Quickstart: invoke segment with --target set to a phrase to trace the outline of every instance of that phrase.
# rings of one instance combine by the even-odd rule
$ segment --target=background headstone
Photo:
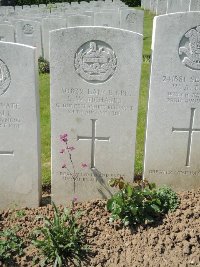
[[[143,34],[143,28],[144,12],[140,10],[128,9],[122,9],[120,13],[120,28],[129,30],[135,32],[137,32]]]
[[[50,31],[57,29],[64,28],[66,28],[66,19],[62,18],[44,18],[42,21],[42,32],[43,50],[44,59],[49,60],[49,37]]]
[[[21,20],[16,23],[16,42],[23,44],[29,45],[37,48],[37,57],[41,56],[43,55],[42,50],[41,28],[41,26],[40,22],[29,20]]]

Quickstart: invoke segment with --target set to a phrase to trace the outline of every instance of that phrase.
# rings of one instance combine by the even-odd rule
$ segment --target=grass
[[[40,111],[41,117],[41,141],[42,145],[41,149],[42,155],[42,180],[43,184],[49,184],[51,179],[50,162],[51,155],[50,150],[50,95],[49,91],[50,85],[49,78],[49,74],[40,74]],[[142,69],[139,104],[138,117],[137,135],[136,146],[135,169],[135,175],[141,175],[143,170],[144,141],[145,139],[146,117],[147,105],[148,91],[148,87],[150,71],[150,63],[145,60],[142,65]],[[151,53],[151,39],[152,33],[153,15],[147,11],[144,17],[144,35],[143,56],[150,57]]]
[[[50,157],[51,159],[50,144],[50,140],[51,136],[50,132],[50,83],[49,74],[41,74],[39,79],[40,85],[40,114],[41,134],[41,141],[42,147],[41,145],[42,161],[42,180],[43,184],[45,184],[50,183],[51,177],[50,166],[51,168],[50,161],[51,163]]]

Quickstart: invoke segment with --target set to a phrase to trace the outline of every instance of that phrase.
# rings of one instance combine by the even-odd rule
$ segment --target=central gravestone
[[[136,130],[138,99],[142,50],[142,35],[124,30],[99,27],[81,27],[58,30],[51,33],[50,48],[51,83],[52,142],[52,198],[57,204],[72,200],[74,193],[80,201],[111,196],[111,190],[107,183],[109,179],[122,176],[129,181],[133,181],[134,171],[135,137]]]
[[[149,179],[159,184],[166,184],[171,186],[176,189],[185,189],[194,188],[200,185],[200,51],[199,47],[200,25],[200,12],[186,12],[161,16],[156,18],[154,22],[154,32],[152,65],[151,70],[150,90],[147,125],[145,154],[144,177]]]

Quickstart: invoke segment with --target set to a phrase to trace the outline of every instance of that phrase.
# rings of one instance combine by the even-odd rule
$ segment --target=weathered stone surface
[[[51,81],[51,103],[52,125],[52,199],[57,203],[64,203],[71,200],[75,194],[80,201],[110,196],[111,189],[108,185],[108,179],[122,176],[127,180],[132,181],[134,174],[135,139],[141,62],[142,58],[142,35],[125,30],[99,27],[76,27],[51,32],[50,51]],[[59,140],[59,136],[67,132],[67,144]],[[72,156],[72,163],[70,159],[69,151]]]
[[[167,0],[158,0],[157,5],[156,13],[157,15],[161,15],[166,14],[167,10]]]
[[[40,179],[40,148],[39,125],[39,107],[37,69],[37,65],[35,53],[35,48],[17,44],[0,42],[0,72],[1,76],[0,85],[0,208],[14,207],[35,207],[39,205],[41,188]]]
[[[181,8],[181,0],[168,0],[167,9],[167,13],[173,13],[180,12]]]
[[[114,12],[106,11],[108,12],[95,12],[94,17],[94,25],[97,26],[102,26],[118,28],[120,27],[120,18],[118,13]]]
[[[69,27],[84,26],[93,26],[93,21],[91,16],[83,15],[71,15],[73,16],[68,16],[67,19],[67,26]]]
[[[200,0],[190,0],[190,11],[200,11]]]
[[[11,42],[15,42],[15,31],[13,26],[5,24],[0,24],[0,41]]]
[[[190,5],[190,1],[192,0],[181,0],[181,7],[180,12],[185,12],[189,11]]]
[[[176,189],[185,189],[194,188],[200,185],[200,63],[199,50],[198,46],[199,42],[200,26],[200,12],[186,12],[161,16],[155,18],[154,24],[153,43],[152,47],[153,51],[151,73],[149,100],[145,152],[144,173],[144,177],[159,184],[166,184],[171,186]]]

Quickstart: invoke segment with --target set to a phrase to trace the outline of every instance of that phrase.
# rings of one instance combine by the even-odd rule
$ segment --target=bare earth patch
[[[151,266],[155,267],[176,266],[186,267],[193,266],[200,266],[200,188],[196,190],[180,193],[181,205],[174,213],[170,213],[153,225],[146,225],[133,228],[124,227],[119,221],[112,224],[109,223],[109,214],[106,210],[106,200],[98,200],[85,203],[76,203],[75,209],[81,209],[83,214],[80,220],[85,227],[87,238],[87,242],[91,249],[88,261],[83,266],[91,267],[95,266],[100,267],[127,267],[142,266],[140,267]],[[43,224],[43,220],[36,217],[39,215],[53,217],[53,207],[49,204],[46,205],[49,201],[48,191],[46,187],[46,192],[43,199],[43,206],[36,209],[31,209],[25,208],[25,212],[21,215],[15,210],[7,210],[0,213],[0,231],[6,228],[12,228],[17,225],[21,227],[19,234],[26,242],[26,247],[24,256],[20,257],[16,257],[16,263],[11,266],[40,266],[33,263],[33,259],[38,257],[38,252],[31,243],[30,235],[35,228]],[[59,209],[64,209],[60,205]]]

